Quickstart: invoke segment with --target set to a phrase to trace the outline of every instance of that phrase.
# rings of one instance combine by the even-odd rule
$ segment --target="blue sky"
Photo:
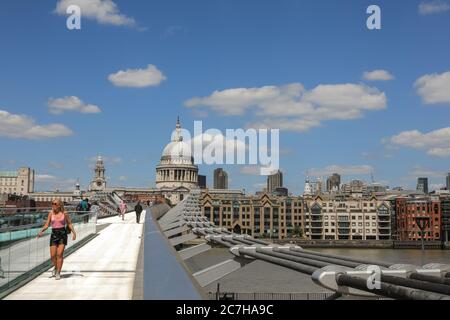
[[[31,1],[1,1],[0,9],[0,170],[14,170],[20,166],[31,166],[40,176],[38,190],[70,189],[77,178],[85,188],[92,177],[92,158],[99,154],[105,156],[109,185],[154,186],[155,169],[164,146],[168,143],[178,115],[184,127],[193,131],[193,120],[203,120],[203,128],[231,129],[265,125],[280,128],[281,168],[285,175],[285,185],[294,193],[302,192],[306,174],[326,175],[331,171],[343,172],[345,181],[354,178],[369,180],[372,169],[376,180],[393,187],[402,185],[415,188],[417,176],[428,176],[434,186],[445,183],[445,174],[450,171],[450,1],[299,1],[217,1],[149,1],[93,0],[86,8],[86,1],[53,0]],[[230,187],[254,191],[265,184],[266,179],[241,166],[225,166],[230,178]],[[82,4],[82,30],[66,29],[66,16],[56,5],[63,8],[70,3]],[[368,30],[366,9],[372,3],[381,7],[382,30]],[[207,175],[209,186],[215,166],[201,165],[200,172]],[[138,69],[151,80],[140,79]],[[381,71],[363,77],[363,73]],[[286,93],[287,84],[294,90]]]

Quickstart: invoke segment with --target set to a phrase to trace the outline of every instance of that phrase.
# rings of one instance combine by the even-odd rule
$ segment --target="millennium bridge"
[[[51,276],[51,267],[48,245],[50,233],[37,240],[36,236],[45,221],[48,211],[4,212],[0,214],[0,298],[8,300],[32,299],[43,300],[53,299],[164,300],[249,299],[267,300],[284,299],[401,299],[424,300],[450,300],[450,265],[439,263],[429,263],[424,266],[376,261],[306,250],[299,246],[274,244],[245,235],[235,234],[225,229],[217,227],[201,214],[199,202],[200,190],[192,190],[189,196],[173,208],[163,204],[146,207],[141,217],[141,224],[136,223],[134,211],[127,212],[124,222],[118,217],[115,209],[121,199],[116,193],[99,193],[93,201],[99,203],[89,212],[70,212],[77,235],[76,241],[68,240],[61,280],[56,282]],[[243,286],[248,292],[232,292],[229,287]],[[274,290],[278,286],[289,286],[288,290]],[[133,208],[134,204],[129,202],[128,207]]]

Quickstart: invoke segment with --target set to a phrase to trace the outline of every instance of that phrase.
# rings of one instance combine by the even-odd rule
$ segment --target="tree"
[[[293,227],[292,233],[293,237],[300,238],[304,237],[303,236],[303,232],[301,228],[297,225]]]

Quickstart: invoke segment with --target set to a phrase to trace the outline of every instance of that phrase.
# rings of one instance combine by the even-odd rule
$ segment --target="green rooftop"
[[[0,171],[0,177],[16,177],[18,176],[18,172],[16,171]]]

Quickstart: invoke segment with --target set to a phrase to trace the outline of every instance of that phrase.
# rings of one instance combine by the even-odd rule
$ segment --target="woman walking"
[[[51,260],[55,268],[52,273],[52,277],[54,276],[56,280],[60,280],[60,275],[63,263],[63,255],[65,247],[67,244],[67,226],[72,234],[72,239],[76,240],[76,234],[71,221],[69,214],[65,211],[63,203],[61,200],[54,200],[52,203],[52,209],[49,214],[46,223],[41,231],[38,235],[39,239],[51,224],[52,232],[50,239],[50,252]]]
[[[126,214],[127,207],[126,203],[122,200],[121,199],[119,206],[120,212],[121,217],[122,215],[122,220],[124,220],[125,212]]]

